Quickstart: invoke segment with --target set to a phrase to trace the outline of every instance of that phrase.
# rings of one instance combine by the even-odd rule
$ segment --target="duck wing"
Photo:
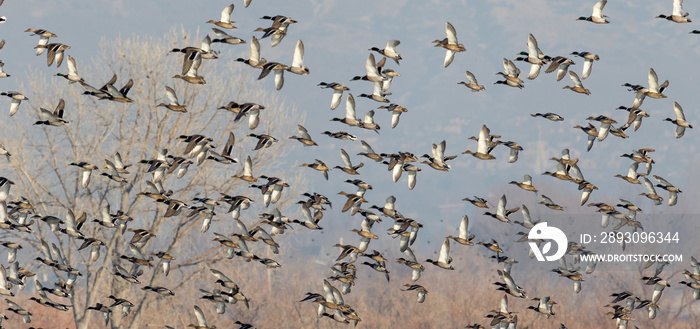
[[[220,21],[223,22],[227,23],[231,23],[231,15],[234,9],[234,4],[230,4],[230,5],[226,7],[222,10],[221,15]]]
[[[304,49],[304,45],[302,41],[300,40],[299,39],[296,45],[293,57],[292,66],[293,67],[302,68],[303,66]]]
[[[243,175],[252,177],[252,161],[249,155],[247,157],[244,163],[244,168]]]
[[[250,52],[249,61],[260,62],[260,47],[259,40],[254,36],[253,36],[250,43]]]
[[[354,98],[352,94],[348,93],[348,94],[346,102],[346,112],[345,119],[351,122],[357,122],[355,102]]]
[[[644,183],[647,189],[649,194],[655,195],[657,194],[654,188],[654,186],[651,182],[647,177],[644,177]]]
[[[682,11],[683,0],[674,0],[673,3],[673,8],[672,15],[675,16],[684,16],[683,9]]]
[[[484,125],[482,125],[479,135],[478,140],[477,153],[486,154],[488,153],[489,149],[488,145],[488,141],[490,133],[490,129],[488,128]]]
[[[658,77],[654,69],[650,68],[648,75],[648,79],[649,91],[652,92],[659,92]]]
[[[457,34],[455,29],[451,23],[447,22],[446,23],[446,32],[447,40],[448,44],[458,44]]]
[[[445,239],[440,249],[438,261],[445,264],[449,264],[450,262],[449,256],[450,248],[449,239]]]
[[[592,15],[594,17],[601,18],[601,20],[604,16],[602,12],[604,8],[607,3],[607,0],[601,0],[594,5]],[[674,3],[675,5],[675,0]]]
[[[528,79],[533,80],[538,76],[541,70],[542,66],[541,64],[531,64],[530,70],[528,75]]]
[[[535,38],[532,34],[529,34],[528,41],[527,40],[528,52],[528,57],[538,60],[539,60],[539,54],[541,51],[539,50],[537,42]]]
[[[470,71],[466,71],[466,74],[467,78],[471,84],[479,85],[475,77]]]
[[[452,62],[454,58],[454,56],[456,52],[448,49],[446,52],[446,54],[444,60],[444,68],[448,67]]]
[[[369,54],[368,59],[367,58],[365,66],[368,79],[369,78],[373,77],[377,78],[381,78],[377,70],[375,58],[373,54]]]
[[[574,72],[572,71],[570,71],[568,72],[571,79],[574,83],[576,87],[580,87],[583,88],[583,86],[581,80],[578,75]]]
[[[341,155],[342,161],[343,161],[346,168],[353,168],[352,164],[349,157],[347,153],[344,149],[341,148]]]
[[[205,318],[201,309],[196,305],[195,304],[194,309],[195,315],[197,319],[198,327],[201,327],[208,328],[207,322]]]
[[[458,231],[459,231],[459,238],[464,239],[469,239],[469,230],[468,232],[469,224],[469,220],[467,215],[464,215],[461,220],[460,223]]]
[[[167,86],[165,87],[166,93],[166,95],[169,101],[169,104],[178,106],[180,105],[175,92],[171,87]]]
[[[677,120],[680,121],[686,121],[684,113],[682,107],[676,102],[674,102],[674,112]]]
[[[69,55],[67,57],[67,64],[69,72],[69,75],[73,75],[78,76],[77,66],[74,58]]]
[[[505,194],[503,194],[501,198],[499,200],[497,207],[497,215],[505,217],[506,215],[506,208],[507,200]]]

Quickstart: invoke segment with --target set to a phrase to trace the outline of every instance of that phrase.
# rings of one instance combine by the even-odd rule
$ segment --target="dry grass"
[[[498,280],[495,270],[500,267],[476,254],[474,247],[455,249],[456,271],[446,271],[429,265],[419,282],[430,291],[424,304],[417,303],[415,293],[401,291],[402,284],[410,282],[410,272],[396,264],[390,264],[391,282],[387,283],[382,275],[365,266],[359,266],[357,282],[350,294],[344,296],[346,303],[354,308],[363,320],[357,327],[374,328],[460,328],[472,323],[489,324],[484,317],[491,309],[498,309],[502,294],[496,292],[492,283]],[[179,329],[195,321],[191,308],[194,303],[203,308],[209,322],[220,328],[230,327],[235,320],[252,323],[260,328],[347,328],[346,324],[338,324],[327,318],[317,319],[315,305],[309,302],[298,303],[307,291],[320,292],[325,267],[307,260],[297,262],[283,251],[279,257],[283,262],[282,269],[264,270],[261,264],[247,263],[239,259],[225,261],[211,266],[225,272],[238,283],[252,303],[248,310],[242,304],[228,305],[226,315],[215,315],[213,304],[199,298],[198,288],[213,289],[213,277],[208,273],[200,273],[174,297],[151,300],[141,319],[141,328],[146,324],[168,324]],[[539,277],[520,271],[516,266],[513,270],[514,276],[531,297],[548,295],[558,303],[554,308],[555,316],[549,319],[526,308],[536,305],[535,301],[509,296],[509,310],[518,314],[519,328],[559,328],[559,323],[564,323],[570,328],[613,328],[616,324],[605,313],[609,311],[603,306],[611,301],[609,293],[620,290],[621,278],[601,272],[592,274],[579,294],[573,293],[571,282],[553,273],[546,273]],[[675,286],[661,296],[661,309],[655,320],[646,319],[646,310],[635,310],[633,324],[641,328],[662,328],[695,329],[700,317],[700,307],[692,305],[690,293]],[[73,326],[69,314],[36,306],[31,308],[35,315],[32,319],[35,326],[54,327]],[[652,288],[642,288],[640,282],[631,281],[629,289],[650,298]],[[91,315],[93,326],[98,326],[102,317],[94,311]],[[12,317],[9,326],[17,325],[16,317]],[[464,259],[458,260],[460,253]]]

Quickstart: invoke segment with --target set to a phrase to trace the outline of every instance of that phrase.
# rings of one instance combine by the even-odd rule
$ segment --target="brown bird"
[[[509,182],[509,184],[513,184],[527,191],[529,191],[537,193],[538,191],[532,184],[532,178],[529,174],[525,174],[527,175],[524,175],[524,179],[523,182],[519,182],[513,181]]]
[[[211,23],[223,28],[229,29],[233,29],[237,27],[231,24],[235,22],[231,21],[231,15],[234,9],[234,4],[229,4],[231,5],[227,6],[222,10],[220,20],[218,21],[210,20],[205,23]]]

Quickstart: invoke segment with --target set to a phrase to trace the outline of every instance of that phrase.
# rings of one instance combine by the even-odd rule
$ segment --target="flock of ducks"
[[[498,309],[485,313],[483,320],[465,328],[517,328],[518,312],[509,310],[508,298],[530,298],[512,270],[519,261],[506,255],[503,246],[491,236],[477,237],[470,232],[470,219],[465,215],[460,220],[457,234],[442,238],[437,259],[423,258],[412,249],[423,224],[399,212],[396,197],[389,195],[383,205],[371,205],[366,195],[374,186],[360,179],[364,166],[386,166],[394,183],[406,175],[408,190],[414,190],[422,170],[449,172],[456,155],[446,155],[446,140],[432,144],[431,152],[420,156],[400,149],[390,153],[377,153],[366,140],[359,140],[363,152],[351,155],[346,149],[364,129],[379,134],[384,123],[374,121],[375,110],[368,110],[362,118],[357,115],[355,98],[348,87],[338,82],[319,82],[320,88],[332,90],[330,110],[339,108],[345,96],[345,116],[330,118],[329,131],[311,132],[296,122],[298,135],[273,137],[273,133],[248,132],[246,137],[258,139],[252,152],[276,146],[280,138],[297,140],[303,148],[313,148],[324,142],[314,140],[314,134],[324,134],[346,146],[339,148],[342,165],[333,166],[318,158],[298,166],[321,173],[326,181],[339,174],[352,190],[339,192],[342,212],[358,218],[359,228],[352,229],[354,244],[336,244],[340,254],[319,286],[323,289],[300,297],[300,303],[312,303],[320,320],[357,325],[363,320],[349,297],[359,272],[372,270],[388,280],[403,280],[404,292],[414,294],[417,304],[427,301],[430,285],[419,280],[430,263],[437,270],[454,270],[450,241],[466,248],[481,245],[499,265],[494,290],[503,294]],[[80,170],[80,187],[89,188],[93,174],[99,171],[100,179],[120,185],[129,182],[129,176],[140,164],[151,175],[141,196],[153,199],[154,207],[166,205],[163,217],[181,216],[201,220],[200,234],[212,234],[226,258],[259,263],[272,271],[284,265],[263,254],[279,254],[283,245],[275,240],[298,229],[320,230],[324,212],[335,200],[315,192],[303,193],[297,203],[303,218],[290,220],[277,206],[290,186],[283,177],[262,175],[249,154],[242,162],[231,155],[236,145],[235,132],[229,132],[220,153],[212,138],[201,134],[178,136],[184,150],[181,154],[168,154],[168,149],[158,149],[154,159],[126,160],[119,152],[98,162],[77,159],[68,165]],[[176,293],[167,287],[144,285],[140,279],[145,269],[166,277],[179,256],[166,250],[149,249],[149,242],[159,238],[155,233],[136,226],[129,214],[104,206],[91,222],[86,219],[92,215],[67,209],[53,214],[40,214],[34,206],[39,200],[28,200],[13,192],[13,177],[0,177],[0,226],[21,238],[1,243],[8,251],[8,267],[0,266],[0,294],[7,296],[7,310],[27,323],[37,308],[29,305],[16,294],[34,279],[35,294],[29,300],[65,312],[74,306],[54,299],[70,297],[81,282],[84,264],[71,264],[48,235],[35,241],[39,255],[33,264],[18,260],[17,253],[38,226],[46,227],[57,237],[73,240],[89,258],[87,266],[100,260],[112,262],[112,274],[135,288],[169,299]],[[259,70],[258,81],[272,74],[276,91],[284,87],[284,72],[307,76],[311,70],[304,65],[304,42],[297,40],[290,65],[269,61],[261,56],[260,40],[269,38],[274,48],[293,30],[294,19],[282,15],[261,17],[272,24],[253,30],[264,34],[244,39],[232,36],[225,31],[238,28],[233,23],[234,3],[222,9],[220,19],[205,22],[215,26],[198,47],[173,48],[170,52],[182,55],[182,66],[172,78],[205,88],[208,82],[199,69],[209,60],[229,60],[248,65],[248,70]],[[576,50],[565,56],[545,56],[533,34],[528,34],[526,50],[513,59],[503,58],[503,71],[495,84],[521,89],[526,85],[515,62],[531,65],[527,80],[537,79],[543,66],[560,81],[568,74],[574,85],[562,87],[577,93],[591,95],[581,82],[591,76],[594,62],[604,60],[592,52]],[[171,174],[179,180],[195,167],[199,168],[209,162],[243,166],[232,178],[242,181],[261,195],[222,195],[218,198],[197,197],[187,201],[178,199],[164,185]],[[603,215],[601,225],[611,231],[644,229],[636,214],[643,210],[621,197],[620,203],[588,202],[596,186],[585,179],[577,158],[572,158],[568,149],[563,150],[560,158],[552,157],[556,171],[541,173],[575,185],[582,195],[578,204],[591,206]],[[587,135],[587,151],[608,137],[631,138],[627,133],[638,130],[649,114],[640,108],[646,98],[663,99],[670,81],[660,83],[654,68],[649,69],[647,86],[624,83],[634,94],[633,106],[617,108],[629,112],[619,121],[604,115],[591,115],[586,125],[575,125]],[[376,108],[391,112],[391,128],[396,128],[407,107],[389,101],[392,80],[403,75],[387,66],[387,58],[400,66],[400,40],[388,40],[383,48],[369,47],[363,76],[354,76],[350,81],[372,86],[372,92],[354,95],[382,104]],[[76,59],[66,53],[72,46],[49,41],[57,35],[45,29],[29,29],[25,31],[39,37],[35,55],[47,54],[47,66],[61,67],[65,57],[68,73],[54,74],[82,87],[86,97],[126,104],[136,102],[129,94],[136,76],[117,88],[117,74],[98,89],[87,83],[79,74]],[[662,308],[662,292],[669,286],[670,274],[662,272],[666,263],[646,264],[647,272],[640,279],[654,288],[650,300],[641,292],[613,292],[609,313],[616,329],[630,328],[635,317],[646,316],[652,320]],[[649,147],[621,155],[632,161],[625,175],[614,175],[627,183],[646,187],[639,192],[656,204],[677,205],[680,189],[652,171],[654,149]],[[490,200],[476,196],[462,200],[484,210],[484,219],[531,230],[536,224],[526,204],[508,209],[506,194],[502,195],[492,213]],[[211,266],[215,289],[201,289],[201,305],[211,301],[216,314],[225,314],[227,304],[250,303],[242,288],[223,272]],[[502,161],[492,150],[508,148],[508,163],[516,163],[523,148],[519,143],[494,135],[484,123],[475,138],[476,148],[461,152],[482,161]],[[596,262],[588,262],[583,273],[577,265],[583,255],[595,254],[573,241],[553,272],[573,283],[574,294],[580,292],[587,277],[595,272]],[[120,296],[109,295],[85,309],[99,313],[108,327],[114,311],[128,317],[134,304],[126,293]],[[217,109],[232,112],[234,123],[248,117],[248,130],[254,131],[265,117],[264,104],[231,102]],[[117,234],[132,234],[120,256],[100,255],[106,244],[101,238],[83,233],[89,224]],[[446,38],[434,40],[434,47],[445,48],[444,69],[449,67],[457,53],[468,50],[457,38],[457,29],[449,22],[445,23]],[[390,220],[388,236],[397,241],[395,251],[401,254],[395,264],[370,245],[373,241],[389,239],[371,232],[382,220]],[[53,110],[39,108],[40,119],[33,125],[64,126],[71,124],[62,98]],[[523,180],[509,182],[519,188],[512,194],[532,192],[541,198],[539,204],[555,212],[566,209],[538,191],[530,174],[524,173]],[[680,285],[691,291],[695,300],[700,299],[700,265],[693,257]],[[165,86],[164,95],[167,101],[157,105],[180,116],[194,110],[179,100],[175,87]],[[192,307],[192,329],[217,328],[218,318],[206,315],[198,301]],[[675,125],[675,137],[680,139],[691,126],[680,104],[673,102],[673,117],[663,119]],[[555,301],[549,296],[537,296],[527,308],[549,319],[555,316]],[[211,46],[217,42],[223,47],[246,44],[251,49],[248,58],[225,58]],[[230,213],[235,233],[208,233],[219,211]],[[656,16],[677,23],[691,22],[682,9],[682,0],[674,0],[672,14]],[[591,16],[577,19],[600,24],[610,23],[603,13],[607,0],[596,2]],[[23,101],[30,100],[19,91],[0,92],[11,100],[9,118],[17,114]],[[245,210],[261,199],[267,212],[255,215],[260,219],[251,225]],[[58,277],[52,288],[27,269],[31,266],[37,271],[51,271]],[[458,82],[474,92],[486,92],[473,73],[466,71],[467,82]],[[551,112],[530,114],[560,124],[565,120],[561,115]],[[0,146],[0,154],[10,161],[22,148]],[[410,279],[391,274],[393,266],[405,266],[411,273]],[[569,69],[583,59],[581,75]],[[537,242],[527,238],[527,233],[519,232],[521,242]],[[656,192],[655,187],[668,191],[667,200]],[[253,328],[255,324],[235,322],[241,328]],[[576,328],[575,324],[560,324],[560,328]],[[1,313],[0,321],[14,315]],[[520,212],[522,221],[510,217]]]

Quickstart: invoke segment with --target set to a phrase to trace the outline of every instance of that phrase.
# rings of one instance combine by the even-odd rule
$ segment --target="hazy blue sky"
[[[595,207],[579,207],[580,193],[574,184],[540,174],[557,168],[550,157],[560,157],[563,148],[570,148],[586,179],[599,187],[588,201],[615,204],[623,197],[643,208],[646,231],[682,230],[680,247],[664,245],[662,251],[683,252],[685,263],[672,265],[679,272],[692,255],[700,255],[700,247],[689,232],[697,232],[698,168],[700,164],[700,122],[698,82],[700,49],[700,35],[687,33],[700,27],[698,23],[678,24],[654,17],[671,13],[672,1],[610,0],[604,11],[611,24],[600,25],[575,19],[580,16],[589,16],[596,1],[498,0],[472,1],[431,0],[427,1],[387,0],[254,0],[248,9],[236,0],[233,19],[239,29],[227,31],[249,42],[256,28],[269,26],[269,21],[258,19],[265,15],[287,15],[297,20],[279,46],[271,48],[269,39],[261,40],[262,56],[269,60],[290,64],[297,39],[305,43],[304,63],[312,72],[306,76],[287,74],[284,89],[275,92],[271,77],[252,85],[269,91],[306,114],[303,122],[289,122],[290,127],[303,123],[320,146],[311,149],[293,142],[295,156],[282,159],[283,164],[308,176],[309,190],[330,196],[336,206],[325,214],[323,234],[300,229],[286,243],[279,261],[292,263],[298,244],[307,246],[317,241],[333,241],[321,247],[317,263],[332,264],[337,251],[329,246],[339,240],[355,244],[358,237],[348,229],[358,227],[359,219],[339,212],[345,199],[335,194],[341,191],[353,192],[355,187],[342,181],[355,178],[335,169],[327,182],[318,172],[297,166],[320,158],[330,166],[341,165],[340,147],[348,151],[354,163],[365,162],[359,177],[375,187],[364,196],[370,203],[382,206],[388,196],[395,195],[399,212],[424,224],[414,247],[420,261],[433,257],[445,235],[455,235],[460,218],[467,213],[478,242],[496,238],[503,243],[507,254],[526,262],[527,245],[512,243],[520,227],[507,226],[483,215],[483,211],[460,199],[477,195],[489,200],[494,208],[501,194],[507,194],[509,207],[527,205],[534,219],[549,220],[574,238],[584,226],[589,232],[601,222]],[[46,67],[46,56],[34,56],[37,39],[24,32],[28,28],[45,28],[60,36],[51,40],[72,46],[68,53],[77,60],[81,75],[98,87],[112,75],[108,68],[93,73],[80,65],[100,57],[100,44],[121,37],[142,36],[156,39],[181,29],[197,37],[172,46],[197,46],[214,25],[204,22],[220,18],[220,11],[232,1],[54,0],[6,0],[0,10],[8,21],[0,26],[0,38],[7,41],[0,54],[10,78],[0,79],[0,91],[22,90],[35,73],[48,77],[67,68]],[[526,80],[529,64],[516,62],[526,83],[523,90],[495,84],[504,58],[514,59],[519,51],[526,51],[528,33],[535,35],[544,54],[569,56],[577,63],[570,68],[581,75],[583,59],[569,55],[572,51],[590,51],[600,56],[584,86],[592,92],[588,97],[562,88],[573,83],[567,76],[557,83],[555,75],[543,73],[534,81]],[[631,105],[635,95],[620,85],[626,82],[646,85],[650,66],[656,70],[660,81],[670,80],[665,99],[646,99],[642,108],[650,114],[638,131],[627,130],[629,140],[610,136],[586,153],[586,135],[573,125],[588,125],[588,116],[609,115],[622,125],[628,113],[614,108]],[[389,39],[400,40],[401,65],[388,61],[386,67],[403,74],[394,79],[388,99],[407,108],[396,129],[391,129],[389,112],[376,108],[382,104],[356,95],[372,92],[372,83],[349,81],[353,76],[366,74],[364,66],[370,46],[382,48]],[[438,172],[423,164],[415,189],[409,192],[405,175],[395,184],[385,166],[354,154],[361,151],[359,139],[368,141],[378,153],[408,151],[419,155],[430,152],[432,144],[447,140],[446,155],[457,155],[450,172]],[[613,176],[626,173],[631,161],[619,155],[644,147],[655,148],[653,173],[667,179],[683,191],[676,207],[656,206],[638,193],[647,192],[642,185],[632,185]],[[329,110],[331,91],[317,87],[320,81],[345,83],[356,97],[358,118],[370,110],[376,110],[375,121],[382,127],[380,134],[328,121],[344,115],[345,97],[337,111]],[[477,135],[483,123],[505,141],[515,141],[525,147],[516,163],[508,163],[508,149],[500,145],[494,151],[497,160],[483,161],[460,153],[477,145],[467,138]],[[452,22],[467,52],[458,53],[449,68],[443,68],[444,49],[433,47],[432,40],[445,38],[445,21]],[[532,174],[534,186],[567,209],[562,213],[538,205],[540,196],[507,183],[522,180],[524,174]],[[683,139],[674,138],[675,125],[661,120],[673,116],[673,101],[683,106],[688,121],[698,127],[687,130]],[[390,226],[389,219],[374,230],[381,238],[370,247],[395,256],[398,242],[388,238],[384,231]],[[249,44],[235,46],[214,44],[222,62],[248,56]],[[491,256],[482,247],[466,250],[453,247],[456,263],[466,267],[473,254]],[[487,89],[476,94],[460,84],[469,69]],[[0,134],[12,133],[7,116],[8,99],[0,98]],[[320,132],[345,130],[359,137],[356,142],[332,140]],[[700,6],[697,1],[687,1],[684,10],[700,24]],[[557,123],[529,115],[536,112],[556,112],[566,119]],[[551,278],[551,263],[528,265]],[[295,204],[281,210],[291,218],[301,216]],[[23,111],[36,111],[37,105],[30,102],[23,104]],[[398,277],[402,272],[392,260],[390,267]],[[242,69],[255,77],[259,72],[247,66]],[[251,149],[234,150],[242,159]],[[172,67],[173,75],[180,72],[179,59]],[[249,132],[245,126],[235,134],[240,138]],[[321,277],[327,273],[317,272],[319,285],[307,289],[320,289]],[[250,195],[259,200],[259,191],[250,188]],[[400,277],[391,284],[408,282],[408,277]],[[247,223],[255,220],[255,214],[245,214]],[[668,193],[658,188],[657,192],[668,200]],[[153,53],[153,58],[165,58],[163,53]],[[283,140],[290,137],[267,132]],[[262,121],[273,120],[262,113]],[[521,220],[520,212],[510,218]],[[570,298],[590,298],[582,294]],[[488,268],[492,280],[497,276]],[[221,221],[217,225],[234,225]]]
[[[700,49],[700,35],[687,34],[698,24],[678,24],[653,17],[671,12],[671,1],[658,1],[645,6],[636,1],[610,1],[604,12],[612,23],[601,25],[574,20],[580,16],[590,16],[594,1],[497,0],[483,1],[288,1],[254,0],[248,9],[238,0],[232,16],[239,28],[230,33],[249,41],[254,29],[269,24],[259,16],[284,14],[297,20],[282,43],[273,49],[267,40],[261,40],[263,58],[290,64],[296,39],[304,40],[306,51],[304,63],[312,70],[309,76],[287,75],[281,97],[307,113],[305,125],[321,146],[301,149],[290,167],[319,158],[331,165],[340,164],[339,147],[353,154],[360,151],[359,138],[367,141],[379,152],[409,151],[417,154],[430,153],[430,145],[446,139],[448,155],[459,154],[450,173],[438,172],[424,166],[413,192],[407,189],[405,176],[395,185],[385,167],[354,156],[353,162],[365,162],[361,177],[376,188],[365,196],[374,204],[382,205],[387,196],[396,195],[398,209],[426,225],[444,219],[450,224],[429,229],[434,240],[454,230],[462,214],[470,214],[474,230],[480,231],[481,211],[459,200],[466,196],[479,195],[494,203],[505,192],[513,206],[526,202],[535,218],[551,216],[553,211],[536,205],[540,198],[506,183],[531,173],[535,186],[574,213],[594,213],[592,208],[574,207],[580,197],[575,185],[540,175],[544,170],[555,170],[555,163],[546,159],[559,156],[562,148],[570,148],[586,178],[601,189],[594,192],[591,201],[613,203],[621,196],[638,204],[648,213],[697,213],[692,204],[697,198],[697,174],[687,169],[698,167],[698,132],[691,128],[682,139],[674,139],[674,125],[661,120],[673,115],[672,101],[682,104],[689,122],[700,125],[696,79]],[[214,26],[203,22],[218,18],[221,10],[231,1],[69,1],[7,0],[0,9],[9,20],[0,27],[0,36],[8,41],[0,56],[12,78],[0,79],[0,90],[13,90],[26,81],[29,68],[52,74],[66,69],[46,68],[45,56],[33,57],[37,38],[22,32],[27,28],[47,28],[60,36],[53,40],[73,46],[68,52],[80,62],[97,55],[99,41],[121,36],[144,35],[158,38],[176,27],[201,34],[186,45],[198,46],[200,38]],[[327,121],[344,113],[344,101],[336,112],[329,111],[331,93],[316,86],[321,81],[345,83],[354,95],[373,91],[370,82],[349,82],[353,75],[363,75],[369,47],[382,47],[389,38],[401,40],[398,50],[404,59],[399,66],[390,61],[386,66],[403,74],[394,80],[389,99],[408,108],[396,130],[390,129],[390,114],[378,109],[374,120],[382,126],[381,135]],[[568,76],[558,83],[553,74],[542,73],[535,81],[526,80],[522,90],[494,84],[504,57],[511,59],[526,48],[527,33],[533,33],[545,54],[567,56],[573,51],[589,51],[600,55],[589,78],[582,82],[592,95],[581,95],[561,88],[572,83]],[[665,99],[647,99],[642,108],[651,114],[638,132],[627,131],[631,138],[624,140],[611,136],[586,153],[586,136],[573,125],[587,125],[586,117],[607,114],[622,123],[628,112],[613,110],[620,105],[631,106],[634,95],[619,85],[626,82],[646,85],[649,68],[654,67],[661,81],[670,80]],[[676,207],[654,206],[638,193],[645,192],[642,186],[633,186],[612,176],[626,173],[630,161],[618,155],[643,147],[656,147],[654,173],[664,177],[684,191]],[[499,146],[494,152],[498,160],[485,162],[460,153],[477,145],[466,138],[477,135],[482,123],[504,139],[516,141],[525,148],[516,164],[507,163],[507,149]],[[467,51],[457,54],[450,67],[443,69],[444,49],[432,47],[431,40],[445,38],[445,20],[452,23]],[[308,171],[311,189],[329,196],[353,186],[339,183],[352,177],[333,170],[329,183],[316,172]],[[248,45],[214,47],[222,52],[219,61],[229,61],[248,54]],[[465,80],[464,70],[470,70],[487,89],[475,94],[456,83]],[[357,142],[337,141],[319,134],[325,130],[347,130],[359,137]],[[358,117],[382,104],[356,96]],[[529,117],[534,112],[556,112],[567,119],[561,123]],[[684,8],[694,20],[698,11],[697,3],[687,2]],[[577,57],[571,69],[580,74],[583,61]],[[273,82],[265,79],[259,86],[274,91]],[[525,77],[530,64],[517,63]]]

